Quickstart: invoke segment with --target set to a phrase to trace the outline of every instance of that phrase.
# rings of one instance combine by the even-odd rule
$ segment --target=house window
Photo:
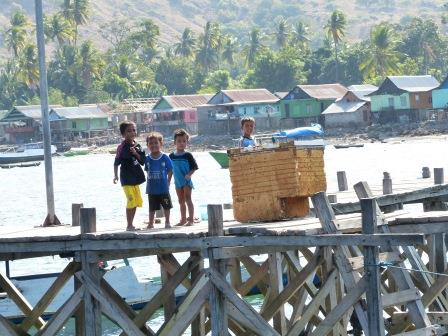
[[[406,106],[407,102],[406,98],[405,96],[401,96],[400,98],[401,106],[404,107]]]
[[[289,103],[287,103],[283,106],[285,106],[285,116],[286,118],[290,118],[290,108]]]
[[[312,111],[311,106],[311,104],[307,104],[306,107],[306,112],[307,114],[311,114],[311,109]]]
[[[76,124],[77,123],[73,121],[72,124],[72,129],[76,129],[77,128]]]
[[[258,114],[259,112],[259,107],[258,106],[254,108],[254,114]]]
[[[392,97],[390,98],[388,98],[388,106],[391,108],[393,108],[394,104],[394,98]]]
[[[246,107],[244,107],[243,110],[243,114],[246,115],[247,113]]]
[[[419,96],[417,93],[415,96],[415,101],[418,102],[419,102]]]

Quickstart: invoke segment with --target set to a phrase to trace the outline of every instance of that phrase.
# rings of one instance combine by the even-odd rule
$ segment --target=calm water
[[[421,167],[448,167],[447,138],[445,137],[413,139],[405,142],[393,141],[384,144],[380,143],[366,144],[363,148],[335,149],[331,146],[327,146],[325,152],[325,160],[328,188],[329,193],[337,190],[336,171],[346,170],[349,186],[363,179],[372,184],[380,184],[382,180],[382,171],[389,171],[393,179],[415,179],[421,177]],[[121,221],[125,227],[124,212],[124,199],[120,186],[112,184],[113,172],[113,156],[109,154],[100,154],[66,158],[62,157],[54,157],[53,164],[56,212],[62,223],[71,223],[71,203],[83,203],[85,207],[95,207],[97,211],[97,221]],[[40,167],[0,169],[0,226],[20,228],[32,227],[41,224],[46,215],[45,182],[43,163]],[[228,170],[221,169],[207,153],[194,153],[200,169],[195,174],[193,178],[195,185],[193,197],[196,206],[209,203],[231,203],[231,189]],[[61,271],[68,261],[54,257],[32,260],[16,261],[11,264],[12,275]],[[143,280],[158,276],[159,265],[154,257],[131,259],[138,277]],[[104,325],[105,335],[116,335],[120,331],[110,322]],[[141,225],[147,217],[147,210],[138,209],[135,224]],[[174,190],[171,191],[174,205],[173,213],[179,211]],[[163,320],[160,316],[150,323],[157,328]],[[61,335],[73,335],[69,326]],[[181,262],[188,256],[186,254],[177,256]],[[0,263],[0,270],[5,268]],[[35,269],[29,269],[31,264]]]

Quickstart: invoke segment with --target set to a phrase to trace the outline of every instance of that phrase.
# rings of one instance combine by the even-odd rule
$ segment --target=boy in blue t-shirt
[[[175,152],[171,153],[169,156],[173,163],[173,167],[176,191],[178,198],[180,207],[181,217],[180,222],[175,226],[191,226],[195,222],[194,213],[194,207],[191,196],[193,187],[191,177],[198,168],[198,166],[192,154],[186,151],[189,138],[189,134],[183,129],[179,129],[174,132],[174,143],[176,148]],[[187,209],[188,207],[188,218],[186,217]]]
[[[242,132],[243,134],[239,140],[239,147],[254,147],[256,146],[256,142],[252,134],[254,132],[255,126],[255,119],[251,117],[245,117],[241,119],[241,126]]]
[[[157,132],[152,132],[147,137],[147,144],[150,154],[145,157],[145,171],[147,171],[147,182],[146,193],[148,194],[149,208],[149,223],[147,227],[149,229],[154,228],[154,221],[155,211],[160,209],[161,205],[163,209],[165,217],[165,228],[170,228],[170,209],[172,208],[172,204],[169,192],[169,186],[171,181],[173,169],[173,165],[169,157],[164,153],[161,150],[163,143],[163,135]]]

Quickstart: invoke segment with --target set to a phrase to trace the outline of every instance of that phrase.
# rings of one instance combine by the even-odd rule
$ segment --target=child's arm
[[[196,161],[191,153],[187,153],[187,159],[189,162],[190,170],[188,173],[185,177],[187,180],[191,179],[191,177],[198,168]]]
[[[116,165],[114,165],[114,177],[113,182],[115,185],[118,181],[119,180],[118,175],[118,166]]]
[[[171,181],[173,174],[172,169],[170,172],[169,170],[167,174],[168,180],[168,187],[171,183]]]

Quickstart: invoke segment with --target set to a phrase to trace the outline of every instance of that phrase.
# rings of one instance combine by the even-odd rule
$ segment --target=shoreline
[[[393,143],[409,141],[418,141],[432,139],[441,139],[448,140],[448,121],[429,121],[424,123],[404,124],[396,124],[368,126],[364,130],[354,129],[337,128],[325,130],[324,139],[327,145],[344,144],[360,144],[381,142],[382,143]],[[240,135],[192,135],[188,148],[190,152],[195,152],[222,151],[234,147],[234,140]],[[109,153],[115,150],[118,144],[100,146],[91,153]],[[165,141],[164,148],[167,153],[173,149],[171,138],[168,138]],[[137,142],[144,146],[145,142],[145,135],[141,135],[137,138]]]

